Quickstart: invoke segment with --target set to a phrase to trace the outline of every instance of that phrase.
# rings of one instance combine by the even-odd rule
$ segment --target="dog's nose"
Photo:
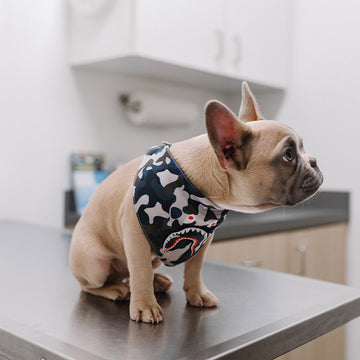
[[[312,168],[316,168],[317,166],[317,162],[316,158],[315,158],[311,156],[310,155],[309,160],[310,165]]]

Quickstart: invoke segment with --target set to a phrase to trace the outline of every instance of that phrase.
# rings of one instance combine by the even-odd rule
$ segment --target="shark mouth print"
[[[205,242],[209,236],[207,232],[199,228],[194,227],[190,227],[180,231],[170,234],[166,239],[160,251],[162,255],[161,260],[166,264],[164,265],[172,266],[184,261],[180,259],[186,254],[191,257],[191,256],[195,255]]]

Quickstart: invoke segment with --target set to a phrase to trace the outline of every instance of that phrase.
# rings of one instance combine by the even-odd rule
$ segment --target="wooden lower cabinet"
[[[224,241],[213,242],[207,252],[207,257],[233,263],[264,268],[308,277],[343,284],[345,283],[345,263],[347,228],[347,222],[328,225],[298,230]],[[278,360],[340,360],[344,359],[344,327],[341,327],[278,358]]]

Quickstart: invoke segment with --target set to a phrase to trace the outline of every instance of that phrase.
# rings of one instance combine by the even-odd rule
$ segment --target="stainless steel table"
[[[0,221],[0,282],[1,286],[0,329],[0,359],[87,359],[218,359],[271,359],[331,330],[360,315],[360,290],[315,280],[263,270],[209,262],[204,267],[203,276],[207,284],[221,300],[221,307],[216,309],[198,309],[187,306],[182,289],[182,266],[161,269],[175,277],[175,283],[169,293],[157,297],[164,310],[166,318],[161,325],[138,324],[128,319],[128,302],[116,303],[81,292],[70,271],[68,261],[69,237],[56,230],[10,221]]]

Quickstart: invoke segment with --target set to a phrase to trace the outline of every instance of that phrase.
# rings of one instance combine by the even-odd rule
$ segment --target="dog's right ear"
[[[242,82],[242,100],[239,113],[239,117],[240,121],[245,122],[260,120],[264,120],[264,118],[261,114],[260,112],[255,98],[246,82]]]
[[[218,101],[213,100],[208,102],[205,108],[206,126],[210,142],[214,150],[223,169],[227,170],[232,169],[241,170],[246,168],[248,160],[248,155],[247,146],[251,137],[251,130],[249,126],[237,119],[230,109]]]

